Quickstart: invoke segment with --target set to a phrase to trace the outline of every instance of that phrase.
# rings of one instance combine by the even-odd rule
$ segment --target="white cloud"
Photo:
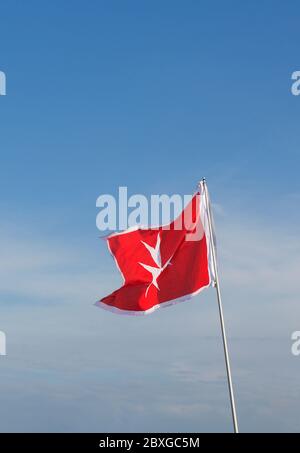
[[[0,286],[0,298],[14,298],[20,300],[24,297],[27,301],[31,298],[40,302],[52,300],[62,302],[76,301],[90,298],[90,302],[96,301],[103,286],[107,287],[110,278],[106,275],[104,279],[100,269],[101,255],[101,241],[97,241],[99,261],[95,259],[95,254],[83,247],[77,248],[65,244],[54,238],[19,234],[21,232],[1,231],[0,238],[0,248],[1,252],[0,271],[1,275]]]
[[[48,429],[48,420],[42,418],[39,409],[33,406],[34,420],[25,424],[27,412],[12,395],[22,394],[30,408],[31,401],[44,402],[48,413],[54,414],[51,429],[61,429],[65,419],[69,420],[68,430],[97,429],[96,424],[101,419],[101,425],[117,431],[150,427],[155,430],[161,425],[166,431],[174,429],[230,429],[231,425],[225,369],[217,307],[213,290],[209,290],[186,304],[163,310],[149,317],[139,319],[121,317],[99,310],[91,305],[94,300],[116,288],[120,282],[119,275],[103,241],[95,251],[82,244],[75,247],[58,239],[3,231],[0,237],[1,262],[0,305],[7,295],[23,304],[17,308],[4,307],[1,311],[1,329],[7,332],[8,344],[7,368],[1,375],[1,382],[7,396],[6,407],[18,414],[17,423],[8,420],[7,427],[23,426],[27,429]],[[294,426],[291,418],[296,411],[295,392],[290,384],[298,363],[291,354],[289,341],[291,332],[300,328],[296,323],[300,320],[298,270],[300,265],[299,242],[294,231],[282,231],[279,226],[255,225],[224,215],[216,218],[220,258],[224,308],[238,409],[243,430],[260,429],[276,430],[282,424],[282,409],[289,420],[285,427],[286,431]],[[285,336],[287,341],[255,340],[248,339]],[[32,299],[36,302],[34,309],[21,302]],[[50,304],[43,307],[42,301],[60,302],[55,307]],[[75,415],[79,412],[87,413],[84,422]]]
[[[254,228],[246,224],[237,224],[233,222],[230,224],[225,224],[223,232],[220,227],[220,256],[222,263],[222,273],[227,285],[239,286],[243,288],[253,290],[254,285],[263,294],[273,295],[275,293],[297,294],[300,290],[300,281],[298,277],[300,266],[300,242],[296,235],[283,230],[279,230],[276,226],[272,225]]]

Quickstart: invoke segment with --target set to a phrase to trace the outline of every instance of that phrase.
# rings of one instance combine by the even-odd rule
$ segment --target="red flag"
[[[197,193],[189,204],[175,221],[168,225],[152,229],[134,228],[123,232],[110,235],[107,239],[109,249],[115,260],[124,280],[122,287],[95,304],[99,307],[122,314],[141,315],[153,312],[157,308],[171,305],[186,300],[195,295],[212,284],[213,280],[213,275],[210,256],[210,246],[207,215],[207,209],[204,195]]]

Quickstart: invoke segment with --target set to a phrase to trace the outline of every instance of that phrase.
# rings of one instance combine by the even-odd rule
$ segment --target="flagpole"
[[[218,304],[221,327],[223,343],[225,358],[228,384],[231,407],[232,417],[234,429],[234,433],[239,433],[237,417],[235,403],[232,380],[230,362],[229,357],[228,348],[225,325],[223,311],[221,294],[219,280],[217,264],[216,252],[213,235],[212,216],[207,186],[205,177],[202,181],[207,211],[209,228],[210,241],[213,263],[215,274],[215,288],[216,288]]]

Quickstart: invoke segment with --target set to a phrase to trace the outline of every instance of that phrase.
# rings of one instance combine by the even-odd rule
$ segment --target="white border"
[[[146,316],[153,313],[160,308],[164,308],[184,302],[190,300],[194,296],[195,296],[211,286],[211,282],[206,286],[201,288],[195,292],[177,299],[174,299],[158,304],[147,310],[133,311],[135,310],[125,310],[114,307],[104,303],[98,300],[94,305],[99,307],[107,311],[117,314],[121,315],[134,316]]]

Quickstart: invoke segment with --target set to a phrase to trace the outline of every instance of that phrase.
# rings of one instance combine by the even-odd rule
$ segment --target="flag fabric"
[[[189,299],[204,289],[212,285],[214,281],[214,274],[211,256],[206,200],[202,190],[194,195],[191,201],[176,220],[169,224],[155,228],[144,228],[136,227],[107,237],[108,247],[123,278],[123,286],[95,304],[100,307],[120,314],[143,315],[150,313],[161,307],[165,307]]]

